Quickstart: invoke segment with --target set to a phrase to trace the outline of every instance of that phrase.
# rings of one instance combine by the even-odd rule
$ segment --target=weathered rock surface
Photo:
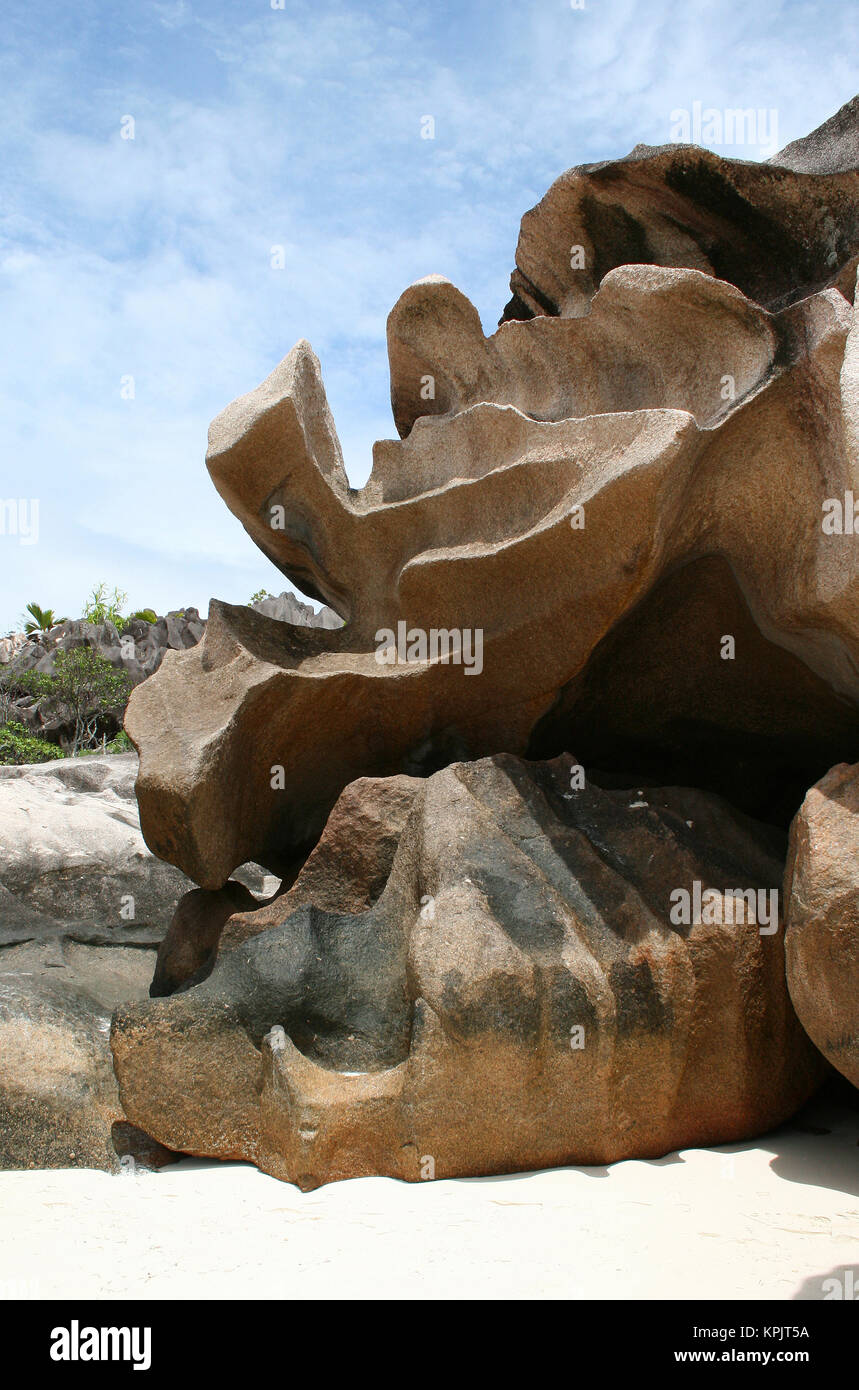
[[[138,758],[133,754],[66,759],[41,765],[0,766],[0,882],[9,894],[0,901],[0,943],[31,934],[28,909],[83,932],[89,940],[133,941],[154,946],[164,935],[179,897],[189,888],[185,875],[154,857],[145,845],[140,830],[134,789]]]
[[[832,288],[785,311],[780,327],[729,288],[690,273],[635,266],[619,277],[642,305],[645,285],[664,282],[668,310],[653,312],[670,340],[688,332],[685,367],[679,346],[670,348],[679,396],[648,410],[585,395],[580,409],[598,412],[545,421],[525,412],[525,388],[507,405],[511,377],[498,382],[498,403],[457,396],[448,415],[420,417],[404,439],[377,445],[372,478],[358,494],[349,490],[312,351],[301,343],[264,384],[219,417],[210,433],[209,467],[220,491],[261,548],[303,587],[335,604],[350,621],[339,631],[286,628],[246,609],[213,602],[205,640],[176,656],[132,696],[125,725],[141,752],[140,809],[146,842],[205,888],[221,887],[237,864],[252,858],[285,877],[314,844],[342,787],[359,776],[425,772],[452,760],[505,749],[524,754],[538,725],[565,699],[569,717],[551,753],[576,744],[576,713],[567,699],[603,640],[680,567],[713,558],[727,566],[759,638],[796,658],[821,699],[806,703],[774,661],[766,663],[767,699],[780,710],[772,738],[760,736],[754,682],[732,680],[731,722],[757,786],[790,760],[791,746],[804,741],[814,778],[840,757],[858,758],[859,552],[851,535],[823,531],[824,505],[848,493],[856,477],[856,327],[849,302]],[[481,672],[438,657],[379,664],[379,632],[480,633]],[[422,360],[440,376],[471,351],[461,327],[463,298],[434,281],[410,296],[431,323],[440,298],[442,327],[432,331]],[[721,364],[743,394],[723,411],[716,363],[699,350],[703,319],[678,310],[690,301],[725,307],[728,349]],[[544,373],[545,393],[533,413],[571,407],[570,391]],[[669,644],[662,669],[653,673],[656,706],[679,677]],[[720,656],[725,627],[716,607],[701,647]],[[553,327],[592,340],[590,318],[537,325],[544,338]],[[683,715],[700,726],[712,720],[709,690]],[[409,399],[398,349],[393,355],[395,400]],[[716,414],[702,425],[693,413],[709,390]],[[679,780],[697,781],[693,739]],[[650,372],[647,334],[639,338],[642,383]],[[619,336],[629,319],[615,294]],[[836,735],[814,729],[818,708]],[[616,374],[610,353],[600,368],[607,382]],[[503,335],[534,332],[528,323],[500,330]],[[731,791],[742,806],[746,776]],[[632,336],[620,380],[636,352]],[[734,658],[750,676],[747,655]]]
[[[857,104],[855,99],[822,128],[764,163],[723,158],[693,145],[640,146],[624,159],[580,166],[561,175],[540,202],[523,218],[510,285],[513,295],[503,319],[528,319],[535,315],[575,316],[584,312],[604,277],[616,267],[633,264],[689,267],[734,285],[771,311],[796,302],[830,284],[841,266],[859,253],[859,173],[857,169]]]
[[[790,846],[785,881],[786,945],[787,979],[792,1002],[806,1032],[828,1060],[854,1084],[859,1087],[859,767],[842,764],[835,767],[809,791],[791,827]]]
[[[118,1171],[121,1159],[112,1139],[113,1125],[124,1121],[108,1042],[111,1013],[120,1002],[145,996],[155,956],[154,950],[129,947],[100,947],[60,940],[53,943],[30,941],[0,950],[0,1131],[0,1168],[92,1167]]]
[[[283,920],[292,912],[305,904],[332,911],[359,913],[372,906],[385,887],[399,841],[421,780],[401,776],[381,779],[360,779],[345,788],[331,813],[320,840],[307,859],[293,884],[262,907],[242,885],[231,880],[220,890],[193,889],[179,903],[169,929],[159,949],[157,964],[150,992],[153,997],[165,996],[199,982],[210,974],[219,951],[231,949]]]
[[[357,915],[311,899],[297,910],[284,896],[260,911],[266,929],[221,954],[209,979],[180,994],[118,1009],[111,1044],[127,1117],[169,1147],[227,1158],[243,1158],[302,1186],[373,1172],[419,1180],[431,1159],[435,1177],[503,1171],[571,1162],[598,1163],[745,1137],[773,1126],[799,1106],[822,1075],[823,1065],[800,1029],[786,994],[782,929],[726,908],[726,889],[777,891],[782,875],[783,834],[744,818],[718,799],[693,790],[571,791],[571,758],[536,765],[503,756],[449,767],[419,785],[383,893]],[[698,883],[718,893],[690,925],[671,925],[672,893]]]
[[[773,316],[729,284],[698,271],[626,264],[606,274],[582,318],[539,317],[502,324],[494,335],[485,339],[476,309],[449,281],[435,275],[408,287],[391,312],[387,328],[393,412],[401,436],[407,435],[418,418],[455,413],[487,401],[510,406],[533,418],[547,421],[660,407],[690,412],[702,428],[711,427],[804,353],[794,342],[803,318],[787,311]],[[729,362],[734,382],[734,398],[727,398],[719,389]],[[434,398],[428,402],[420,393],[427,376],[433,380]],[[690,338],[695,337],[697,350],[690,355]]]
[[[154,858],[142,841],[134,792],[137,758],[129,754],[64,760],[36,766],[0,767],[0,1057],[0,1167],[81,1166],[116,1168],[122,1155],[148,1165],[165,1158],[127,1127],[112,1134],[114,1125],[124,1125],[108,1043],[110,1015],[120,1001],[146,996],[161,939],[189,882],[177,869]],[[246,865],[241,876],[259,891],[264,887],[264,873]],[[258,901],[241,885],[244,905]]]

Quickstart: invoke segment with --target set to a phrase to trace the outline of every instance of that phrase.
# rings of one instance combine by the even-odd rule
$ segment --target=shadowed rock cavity
[[[592,777],[602,784],[630,786],[638,781],[698,786],[718,793],[752,816],[787,827],[807,790],[840,756],[859,760],[859,720],[854,703],[841,698],[798,658],[763,637],[726,562],[716,556],[690,563],[665,578],[598,646],[581,676],[562,691],[554,708],[536,725],[528,755],[540,759],[574,746]],[[734,639],[734,657],[723,657],[726,635]]]
[[[400,776],[383,779],[359,779],[345,788],[331,813],[322,836],[291,886],[262,907],[242,885],[231,880],[220,891],[192,890],[180,901],[160,950],[149,995],[163,997],[202,981],[210,974],[220,949],[231,948],[279,923],[301,906],[310,905],[343,913],[358,913],[372,906],[385,887],[399,840],[420,782],[413,778]]]

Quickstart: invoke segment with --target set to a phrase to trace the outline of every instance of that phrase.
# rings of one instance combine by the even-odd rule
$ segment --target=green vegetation
[[[34,671],[14,673],[4,678],[15,694],[31,695],[39,699],[45,712],[59,720],[69,731],[71,757],[83,750],[93,750],[101,744],[110,728],[120,722],[131,688],[130,678],[125,671],[117,670],[103,656],[86,646],[56,652],[53,674]]]
[[[0,667],[0,764],[37,762],[96,753],[124,753],[134,749],[121,724],[131,690],[131,677],[90,646],[74,646],[68,649],[60,648],[52,652],[53,670],[49,672]],[[84,607],[83,621],[96,625],[110,622],[122,633],[134,619],[155,624],[159,617],[152,608],[140,609],[126,617],[122,613],[128,595],[116,587],[110,590],[105,582],[95,585]],[[49,631],[53,626],[70,621],[33,602],[27,605],[26,635],[31,636]],[[20,701],[29,702],[54,742],[34,732],[21,721]]]
[[[70,752],[73,757],[81,748],[93,748],[98,742],[107,717],[120,723],[131,689],[130,678],[125,671],[115,669],[103,656],[89,648],[81,647],[56,653],[54,673],[44,679],[50,683],[46,696],[52,708],[74,728]]]
[[[95,624],[111,622],[119,631],[123,631],[132,620],[140,620],[150,623],[156,623],[159,617],[153,608],[138,609],[125,617],[122,611],[129,595],[115,586],[112,591],[108,591],[107,584],[103,582],[94,587],[85,605],[83,616],[85,621]]]
[[[134,751],[134,745],[124,730],[120,730],[114,737],[108,740],[104,735],[101,743],[94,747],[80,750],[78,756],[92,756],[105,754],[116,755]]]
[[[23,630],[28,635],[49,631],[54,626],[69,621],[66,617],[56,617],[53,609],[43,609],[34,601],[26,605],[26,611],[32,616],[24,624]]]
[[[252,606],[256,602],[261,601],[267,598],[274,597],[265,589],[261,589],[251,596],[250,600],[248,602],[248,606]]]
[[[158,615],[153,608],[139,609],[124,617],[122,611],[128,595],[116,587],[110,592],[103,581],[94,587],[84,606],[82,617],[84,621],[95,624],[101,624],[108,621],[114,624],[120,632],[133,619],[155,624],[158,620]],[[53,627],[69,621],[68,617],[58,617],[52,608],[44,609],[34,601],[26,605],[26,612],[30,617],[21,619],[23,632],[29,636],[49,631]]]
[[[24,725],[16,721],[0,724],[0,764],[17,764],[40,763],[65,757],[62,750],[56,745],[31,734]]]
[[[118,754],[134,751],[134,745],[129,737],[123,729],[118,732],[105,746],[103,751],[112,754]]]
[[[94,587],[84,607],[83,617],[85,621],[95,624],[101,624],[108,621],[120,629],[126,622],[121,610],[127,600],[127,593],[115,587],[109,594],[106,583],[102,582]]]

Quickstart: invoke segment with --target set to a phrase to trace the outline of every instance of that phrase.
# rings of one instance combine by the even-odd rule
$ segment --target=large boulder
[[[169,997],[123,1006],[114,1015],[112,1046],[124,1110],[131,1121],[170,1148],[223,1158],[244,1159],[302,1186],[369,1173],[418,1178],[499,1172],[572,1162],[592,1164],[747,1138],[783,1121],[806,1099],[826,1069],[799,1026],[787,996],[779,899],[784,847],[782,832],[752,822],[715,797],[679,787],[624,792],[579,786],[579,771],[569,756],[539,765],[502,756],[447,768],[418,785],[383,893],[364,911],[339,910],[322,882],[301,908],[283,896],[260,911],[262,930],[223,949],[208,980]]]
[[[787,980],[792,1002],[805,1030],[826,1058],[855,1085],[859,1087],[859,766],[839,764],[810,789],[791,827],[785,886]]]
[[[54,943],[33,941],[7,948],[0,953],[0,1137],[0,1168],[90,1167],[118,1171],[130,1157],[149,1166],[164,1160],[167,1151],[144,1140],[123,1116],[108,1043],[111,1012],[121,1002],[145,996],[155,951],[125,946],[99,947],[68,940]]]
[[[238,863],[254,858],[283,877],[311,849],[342,787],[359,776],[429,771],[457,757],[508,749],[521,754],[562,704],[565,722],[554,733],[554,751],[574,743],[577,695],[593,656],[622,619],[646,620],[646,602],[664,578],[707,561],[724,565],[753,640],[768,655],[749,682],[749,652],[714,604],[690,648],[665,644],[663,665],[649,666],[650,708],[669,710],[675,686],[703,650],[733,692],[723,701],[732,735],[745,748],[744,769],[726,789],[739,801],[789,766],[798,746],[813,778],[840,756],[859,756],[858,550],[849,534],[824,531],[824,503],[847,492],[855,467],[850,434],[853,310],[831,289],[788,311],[797,321],[791,349],[728,411],[703,425],[675,405],[541,421],[508,404],[480,403],[417,423],[405,439],[378,447],[373,475],[361,494],[349,493],[332,433],[307,445],[312,426],[295,424],[306,411],[320,432],[325,421],[317,363],[301,345],[259,390],[230,409],[212,428],[209,463],[218,486],[261,546],[286,569],[313,566],[318,591],[339,600],[351,621],[336,631],[287,627],[246,609],[213,602],[203,643],[171,658],[131,698],[125,725],[141,753],[140,808],[146,842],[205,888],[220,888]],[[709,680],[673,711],[675,745],[683,746],[683,728],[714,728]],[[294,507],[318,519],[312,548],[290,513]],[[695,739],[687,740],[682,780],[696,780]],[[285,531],[267,527],[268,503],[289,522]],[[814,414],[796,407],[810,392],[821,404]],[[689,363],[700,330],[689,328]],[[737,647],[725,660],[724,636]],[[761,730],[760,710],[773,711]]]
[[[114,1141],[114,1126],[124,1124],[108,1043],[111,1012],[122,1001],[146,996],[157,950],[178,900],[190,885],[181,872],[151,856],[140,834],[134,790],[138,759],[131,755],[69,759],[43,765],[0,767],[0,1055],[0,1168],[87,1166],[117,1170],[122,1162]],[[138,1152],[126,1137],[125,1155]]]
[[[0,767],[0,1056],[0,1167],[88,1166],[116,1170],[123,1158],[152,1163],[154,1151],[127,1124],[119,1100],[108,1043],[111,1012],[120,1002],[146,996],[156,962],[156,949],[190,883],[179,871],[150,854],[140,832],[134,788],[138,759],[131,755],[69,759],[37,766]],[[243,867],[242,903],[257,904],[247,885],[265,888],[263,872],[251,865]]]
[[[186,877],[174,867],[157,859],[147,848],[141,835],[135,793],[137,758],[133,753],[116,756],[95,756],[61,760],[38,765],[0,766],[0,883],[8,892],[0,903],[0,944],[30,932],[28,908],[93,940],[157,945],[167,929],[179,898],[190,886]]]

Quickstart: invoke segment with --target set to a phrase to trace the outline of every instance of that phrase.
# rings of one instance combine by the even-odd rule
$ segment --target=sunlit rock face
[[[763,822],[785,831],[808,786],[837,761],[859,761],[859,339],[853,304],[859,249],[855,103],[835,124],[785,152],[786,166],[725,160],[691,146],[635,151],[628,159],[570,170],[523,221],[510,306],[498,331],[486,338],[473,305],[447,280],[433,275],[405,290],[387,322],[396,439],[377,442],[367,485],[350,488],[315,355],[302,341],[257,389],[230,405],[211,425],[207,465],[216,488],[258,547],[299,587],[342,617],[342,628],[311,630],[213,600],[204,640],[175,654],[133,694],[126,725],[141,755],[138,795],[146,842],[215,897],[196,899],[176,927],[163,997],[122,1011],[113,1029],[117,1072],[128,1117],[171,1147],[245,1158],[304,1185],[366,1171],[415,1176],[423,1152],[448,1172],[486,1172],[570,1160],[592,1162],[749,1135],[791,1112],[820,1072],[786,998],[781,940],[734,921],[716,937],[676,933],[667,899],[688,877],[677,806],[699,797],[689,830],[713,818],[713,846],[697,845],[700,881],[725,885],[724,835],[737,851],[728,873],[750,890],[781,882],[784,845],[759,858]],[[360,898],[388,851],[299,901],[289,889],[345,789],[359,778],[421,782],[380,897]],[[228,918],[230,874],[252,860],[285,881],[275,905]],[[542,776],[574,748],[587,782],[532,809]],[[630,789],[655,806],[661,786],[675,821],[620,853],[639,811]],[[528,835],[556,846],[552,866],[513,855],[500,807],[520,825],[528,803]],[[611,859],[612,888],[561,845],[569,832]],[[589,1013],[591,1048],[576,1058],[557,1030],[574,1025],[572,999]],[[660,845],[658,880],[630,893]],[[475,776],[483,811],[460,822]],[[570,1006],[553,1015],[555,985]]]

